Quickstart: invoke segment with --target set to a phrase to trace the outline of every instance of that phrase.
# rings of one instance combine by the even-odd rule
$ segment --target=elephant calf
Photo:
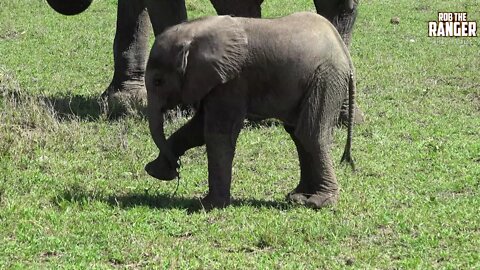
[[[353,165],[350,152],[351,148],[355,86],[353,74],[354,68],[347,49],[338,33],[329,21],[317,14],[304,12],[276,19],[235,18],[228,16],[210,17],[187,22],[170,28],[156,38],[148,61],[145,80],[147,91],[149,128],[154,141],[160,150],[158,158],[148,164],[145,169],[153,177],[165,180],[172,180],[177,176],[178,158],[189,148],[207,144],[209,193],[201,202],[206,208],[227,206],[230,202],[230,192],[232,165],[237,138],[246,117],[280,119],[296,145],[301,169],[300,184],[286,196],[292,201],[318,208],[337,203],[339,190],[330,154],[330,148],[333,131],[344,97],[349,95],[349,120],[347,141],[342,159]],[[163,113],[179,104],[193,104],[198,110],[190,121],[166,139],[163,128]]]

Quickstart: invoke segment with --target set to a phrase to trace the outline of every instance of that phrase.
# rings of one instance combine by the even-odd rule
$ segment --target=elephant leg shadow
[[[80,184],[74,184],[74,185],[66,187],[51,198],[51,202],[58,207],[64,207],[69,204],[78,204],[82,205],[91,203],[95,201],[104,203],[112,207],[116,207],[124,209],[134,208],[138,206],[148,207],[154,209],[166,209],[164,210],[175,209],[186,210],[187,214],[192,214],[204,211],[204,209],[200,202],[200,198],[193,197],[189,198],[174,196],[168,193],[150,193],[148,190],[144,192],[133,192],[119,195],[111,194],[104,194],[88,190]],[[284,201],[272,201],[240,198],[233,200],[230,207],[248,206],[258,208],[268,208],[282,210],[288,209],[295,206]]]
[[[61,96],[57,97],[53,96],[42,96],[38,97],[39,101],[50,107],[58,118],[61,120],[65,120],[78,119],[88,121],[96,121],[102,118],[110,120],[116,120],[127,114],[125,111],[112,110],[109,107],[107,99],[100,96],[94,96],[74,95],[72,96]],[[130,112],[135,112],[135,115],[145,119],[146,115],[144,111],[139,109],[137,110],[130,110]],[[132,113],[128,114],[132,116]]]
[[[78,118],[82,120],[93,121],[98,120],[103,113],[104,115],[106,108],[101,99],[97,97],[86,96],[80,95],[75,95],[71,96],[62,96],[58,97],[48,96],[42,96],[38,99],[51,108],[56,115],[62,120],[66,120],[74,118]]]
[[[114,207],[118,207],[126,209],[138,206],[146,206],[153,209],[182,209],[186,210],[188,214],[193,214],[206,210],[201,203],[201,198],[191,197],[193,198],[177,197],[172,196],[169,194],[155,194],[134,193],[130,194],[117,196],[110,196],[104,199],[105,202]],[[291,208],[295,206],[285,201],[275,201],[241,198],[234,198],[229,206],[230,207],[235,207],[248,206],[256,208],[266,208],[284,210]]]

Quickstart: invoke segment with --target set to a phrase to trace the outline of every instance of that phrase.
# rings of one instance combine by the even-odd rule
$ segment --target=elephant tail
[[[347,140],[343,154],[341,160],[341,164],[345,161],[349,163],[353,171],[355,171],[355,164],[353,159],[351,155],[352,141],[353,132],[354,110],[355,95],[356,89],[353,70],[352,70],[349,77],[348,96],[348,129]]]

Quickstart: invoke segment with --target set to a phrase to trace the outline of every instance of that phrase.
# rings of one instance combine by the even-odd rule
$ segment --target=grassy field
[[[366,123],[355,127],[353,154],[359,170],[355,173],[342,166],[337,166],[337,175],[342,187],[341,200],[335,208],[318,211],[287,204],[283,197],[298,183],[299,171],[294,145],[280,126],[246,128],[240,135],[234,164],[233,205],[225,209],[208,212],[197,210],[198,200],[208,189],[205,148],[191,150],[182,158],[181,181],[175,196],[176,182],[157,182],[143,171],[144,164],[156,157],[157,151],[149,135],[146,120],[133,116],[111,121],[99,110],[96,99],[110,81],[113,68],[112,43],[115,24],[116,0],[96,1],[87,13],[74,17],[62,17],[49,9],[43,0],[1,0],[0,5],[0,171],[0,268],[71,268],[270,269],[417,268],[480,269],[480,38],[427,38],[427,21],[436,20],[437,11],[467,11],[470,19],[480,21],[480,2],[473,0],[448,1],[362,0],[353,39],[352,54],[358,75],[358,102],[366,114]],[[282,16],[297,10],[314,10],[310,0],[266,0],[263,11],[266,17]],[[187,0],[190,18],[215,12],[207,0]],[[337,130],[333,151],[334,161],[339,162],[347,131]],[[181,118],[167,125],[168,133],[180,126],[186,119]],[[400,18],[400,24],[391,24],[390,19],[395,16]]]

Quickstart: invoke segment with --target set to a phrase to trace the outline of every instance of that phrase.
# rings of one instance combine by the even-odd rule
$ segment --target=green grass
[[[88,12],[75,17],[63,17],[50,10],[42,0],[0,1],[0,215],[0,268],[149,268],[268,269],[419,268],[480,269],[480,76],[480,38],[427,38],[427,21],[435,20],[438,11],[467,11],[470,19],[480,21],[480,2],[473,0],[452,1],[362,0],[353,39],[352,54],[358,75],[358,102],[366,114],[367,122],[355,128],[353,152],[359,170],[355,173],[342,166],[337,166],[337,175],[342,187],[341,199],[337,207],[319,211],[288,205],[283,196],[297,184],[299,174],[294,145],[280,126],[248,128],[241,132],[234,164],[233,206],[209,212],[194,211],[199,199],[207,190],[206,156],[204,147],[190,151],[182,158],[181,181],[175,195],[176,182],[158,182],[145,174],[143,166],[155,157],[157,152],[150,138],[145,120],[135,116],[109,121],[94,102],[110,81],[113,67],[111,50],[115,24],[116,1],[96,1]],[[314,10],[311,1],[266,0],[263,10],[266,17],[280,16],[299,10]],[[190,17],[213,14],[214,10],[206,0],[187,1]],[[337,130],[333,154],[335,161],[339,161],[345,138],[345,130]],[[168,133],[178,128],[185,119],[181,118],[167,125]],[[390,24],[390,17],[400,17],[400,25]],[[57,103],[54,109],[46,104]]]

